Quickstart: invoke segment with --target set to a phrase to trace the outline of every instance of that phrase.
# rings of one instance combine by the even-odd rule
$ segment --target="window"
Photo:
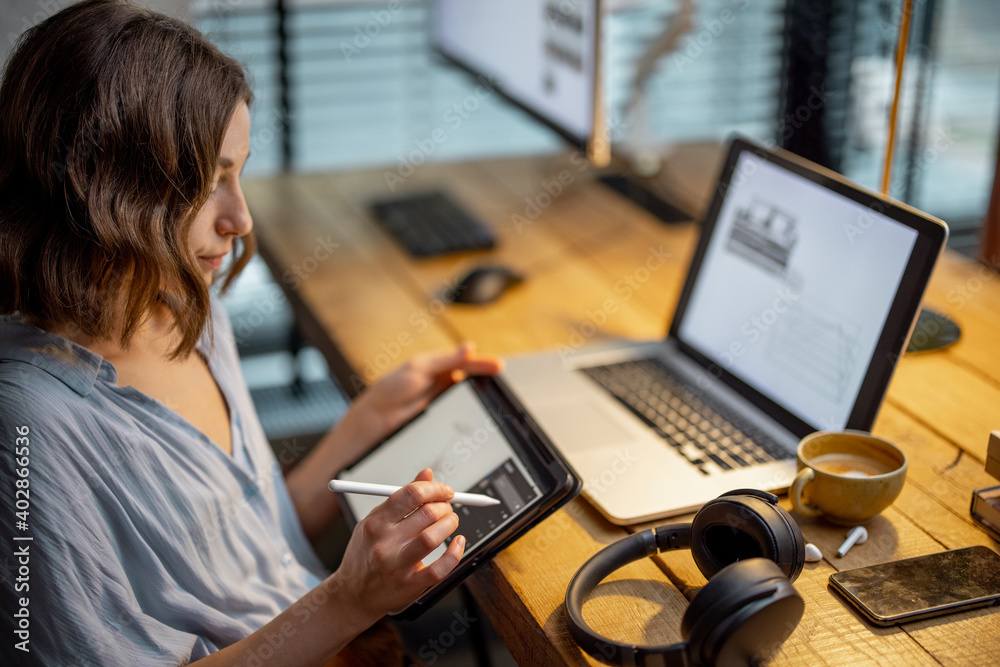
[[[899,0],[605,0],[603,89],[614,141],[642,145],[722,139],[735,131],[764,142],[775,141],[877,190],[880,185],[900,12]],[[284,18],[265,0],[199,0],[193,7],[197,25],[224,49],[248,65],[255,88],[250,174],[280,169],[286,125],[290,166],[301,171],[398,164],[409,159],[454,160],[554,152],[566,148],[557,136],[499,98],[490,96],[459,122],[448,110],[474,92],[476,84],[469,76],[444,64],[429,50],[427,0],[402,1],[399,8],[382,1],[286,0]],[[903,88],[891,194],[948,221],[954,244],[974,246],[993,184],[1000,102],[1000,14],[994,0],[916,0]],[[646,54],[657,54],[644,81],[642,104],[629,106],[637,66]],[[288,115],[282,114],[280,30],[284,30]],[[448,139],[428,152],[419,148],[436,129],[444,130]],[[821,108],[813,109],[817,93],[823,98]]]

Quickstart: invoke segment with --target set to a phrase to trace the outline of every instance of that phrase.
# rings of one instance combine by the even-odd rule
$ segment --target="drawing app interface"
[[[460,382],[438,398],[428,410],[355,466],[340,475],[343,480],[399,485],[409,483],[422,468],[432,468],[435,480],[447,483],[457,491],[483,494],[499,499],[500,505],[485,507],[473,507],[457,504],[453,506],[460,520],[457,532],[467,538],[466,555],[475,551],[477,547],[542,497],[541,489],[468,384]],[[348,494],[346,498],[355,517],[360,520],[386,499],[379,497]],[[425,565],[435,561],[446,549],[450,539],[424,559]]]
[[[743,153],[739,158],[679,331],[679,337],[721,366],[816,428],[842,428],[847,422],[917,238],[917,232],[873,210],[751,154]]]

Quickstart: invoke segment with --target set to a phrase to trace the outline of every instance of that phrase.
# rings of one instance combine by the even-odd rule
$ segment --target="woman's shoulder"
[[[49,406],[55,408],[73,400],[74,396],[85,396],[90,393],[102,369],[101,357],[63,338],[14,320],[0,320],[0,386],[3,390],[0,394],[0,406],[21,404],[43,409]]]
[[[67,414],[73,411],[77,403],[84,403],[83,396],[76,392],[62,379],[30,363],[20,360],[0,359],[0,420],[19,413],[24,414],[30,413],[44,419]]]
[[[95,402],[95,387],[102,373],[107,374],[111,372],[105,365],[101,357],[63,338],[9,319],[0,320],[0,425],[5,431],[18,425],[25,425],[46,431],[56,447],[63,434],[75,432],[99,416],[101,409]]]

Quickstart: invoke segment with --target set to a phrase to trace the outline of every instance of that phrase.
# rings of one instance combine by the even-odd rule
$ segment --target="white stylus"
[[[402,487],[397,486],[338,480],[331,480],[327,486],[331,491],[343,493],[352,493],[387,497]],[[499,505],[501,500],[485,495],[457,492],[449,502],[480,507]]]

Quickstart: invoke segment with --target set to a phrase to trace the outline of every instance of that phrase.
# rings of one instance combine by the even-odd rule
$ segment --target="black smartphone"
[[[974,546],[844,571],[830,575],[830,584],[867,618],[876,625],[887,626],[1000,603],[1000,555],[988,548],[981,546]]]

